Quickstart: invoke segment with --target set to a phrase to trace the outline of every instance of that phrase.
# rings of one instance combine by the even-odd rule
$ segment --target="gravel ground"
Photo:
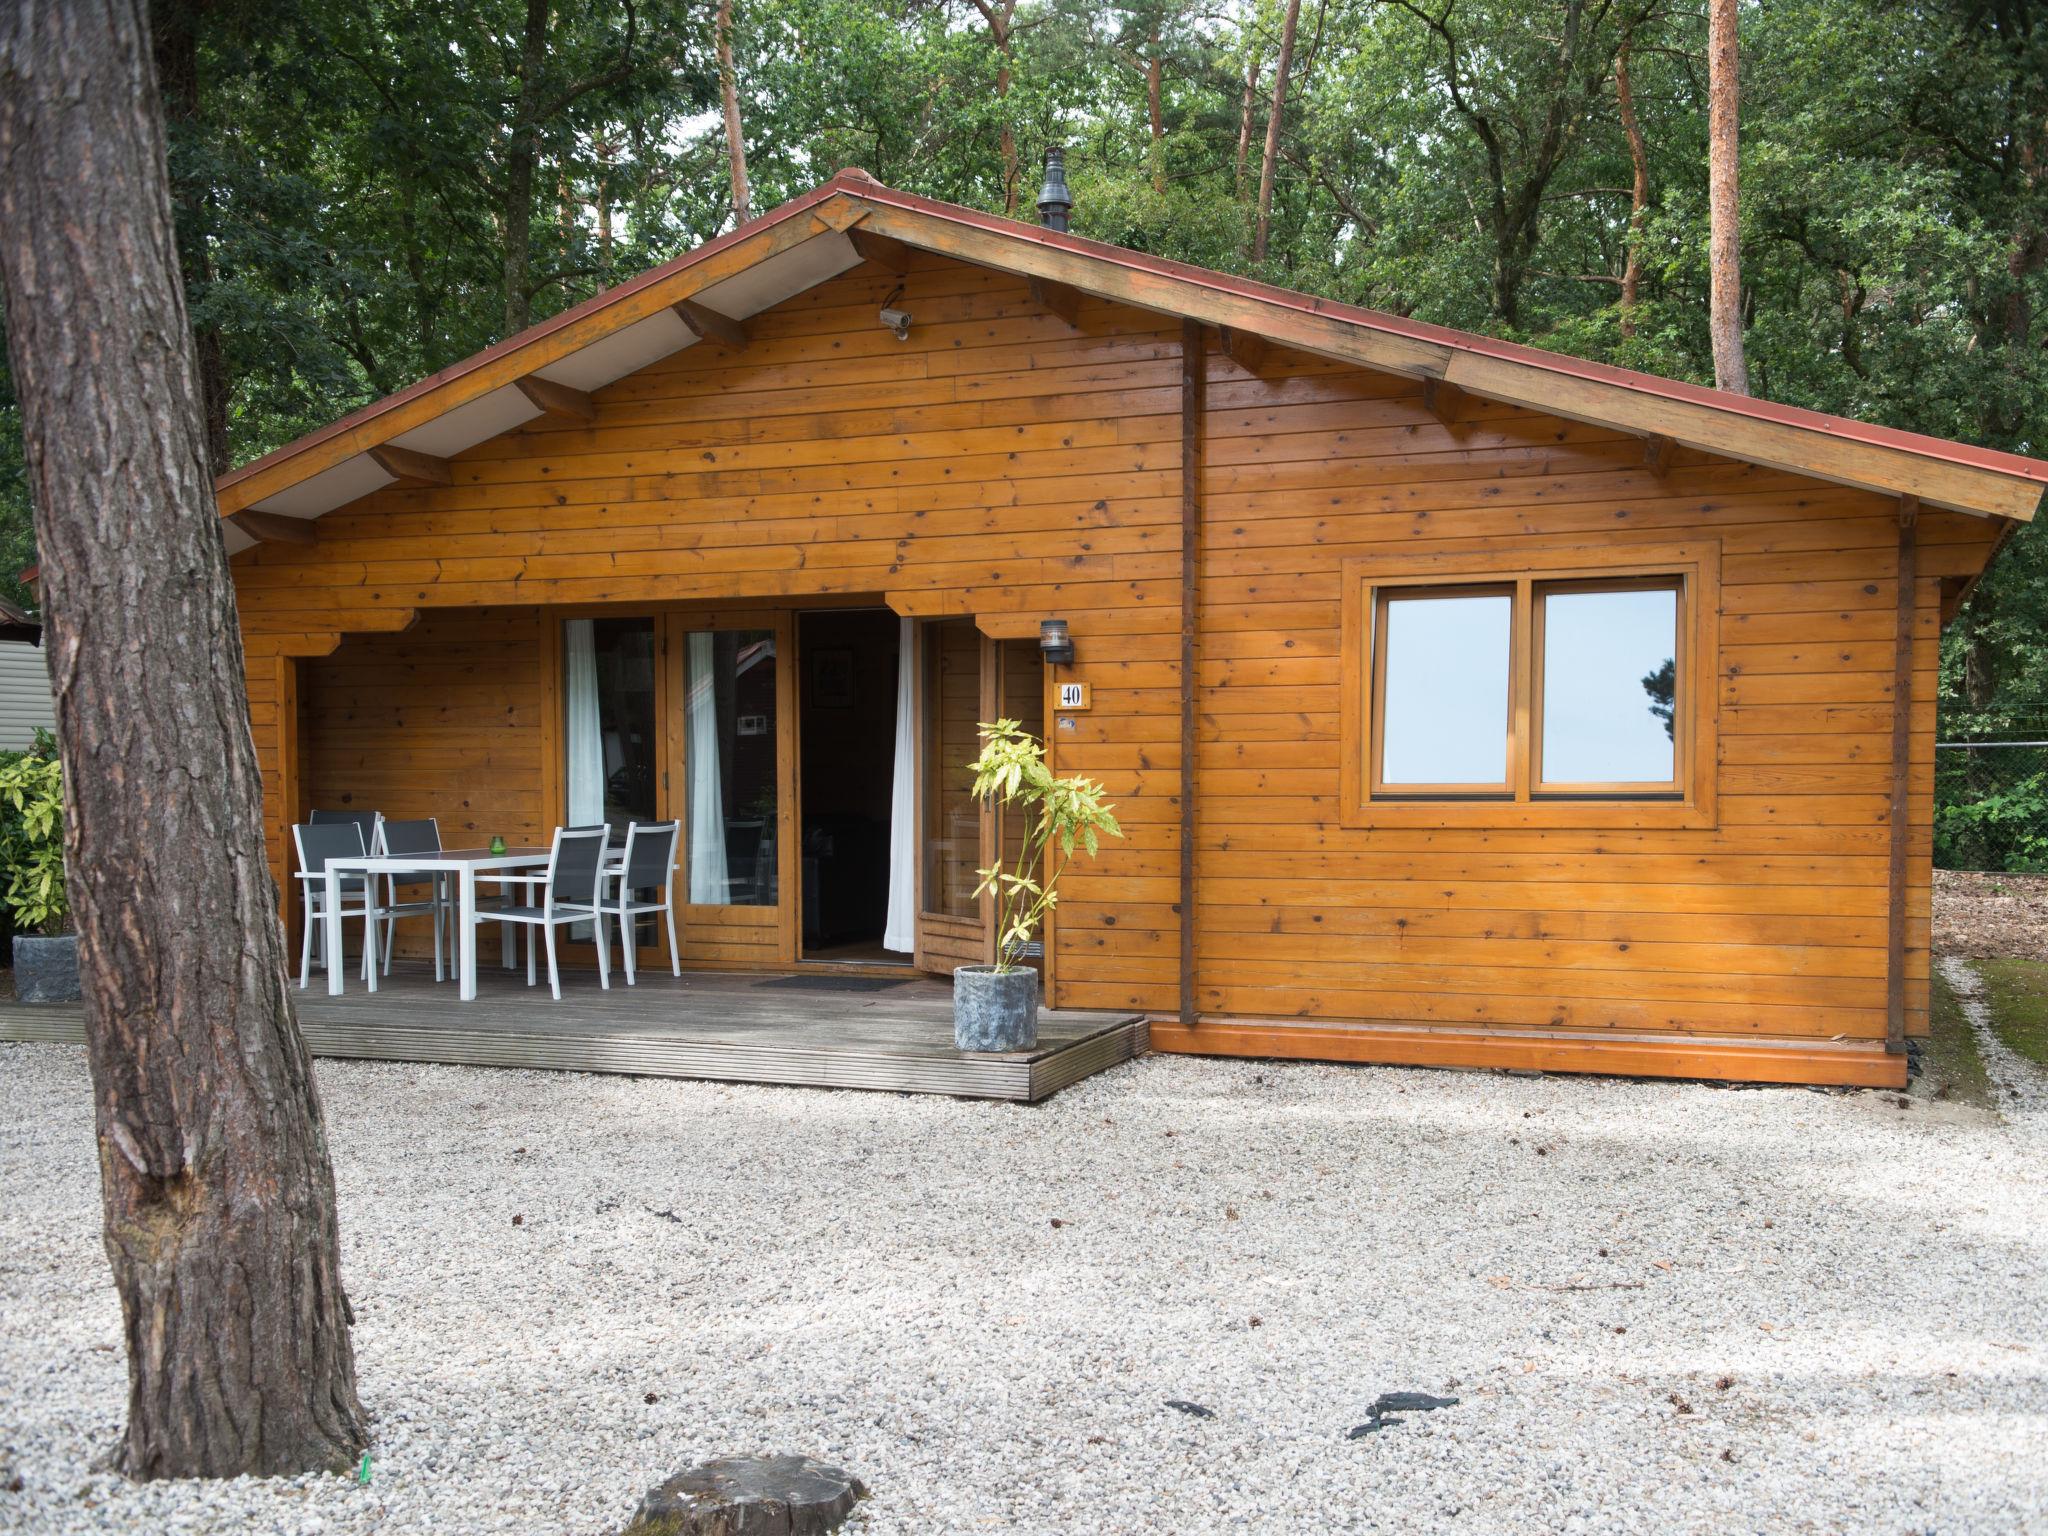
[[[130,1487],[92,1465],[118,1434],[125,1393],[117,1314],[97,1236],[96,1178],[82,1053],[54,1045],[0,1048],[0,1487],[0,1529],[46,1532],[616,1532],[647,1485],[712,1454],[801,1449],[854,1469],[875,1492],[849,1527],[863,1532],[1442,1529],[1481,1531],[2016,1531],[2048,1525],[2048,1100],[2032,1089],[2003,1096],[2004,1116],[1894,1096],[1154,1058],[1091,1080],[1037,1109],[914,1098],[417,1066],[324,1063],[363,1392],[375,1420],[375,1479]],[[1457,1405],[1350,1440],[1382,1391],[1453,1395]]]

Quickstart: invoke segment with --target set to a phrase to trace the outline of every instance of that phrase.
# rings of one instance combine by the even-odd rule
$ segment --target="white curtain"
[[[599,697],[593,621],[572,619],[564,624],[567,764],[567,820],[570,825],[589,826],[605,820],[606,768]]]
[[[687,842],[689,901],[694,904],[725,904],[730,900],[720,762],[716,678],[715,635],[708,631],[689,634],[687,659],[686,760],[688,817]]]
[[[894,952],[915,952],[915,889],[914,864],[917,854],[917,831],[915,821],[915,757],[914,724],[915,632],[913,619],[902,618],[896,698],[894,759],[889,838],[889,881],[883,947]]]

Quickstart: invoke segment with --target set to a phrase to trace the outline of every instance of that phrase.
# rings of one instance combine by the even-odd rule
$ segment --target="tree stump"
[[[623,1536],[818,1536],[836,1529],[868,1490],[852,1474],[799,1454],[774,1456],[718,1458],[682,1473],[649,1491]]]

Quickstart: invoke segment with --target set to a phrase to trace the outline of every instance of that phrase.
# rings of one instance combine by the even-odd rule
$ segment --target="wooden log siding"
[[[544,746],[537,658],[555,630],[528,605],[616,603],[637,608],[742,597],[792,603],[844,594],[886,595],[905,613],[981,615],[984,627],[1035,636],[1038,617],[1067,617],[1080,650],[1070,678],[1092,684],[1093,708],[1054,743],[1060,769],[1102,779],[1133,833],[1070,875],[1066,899],[1094,921],[1061,923],[1058,995],[1062,1007],[1169,1010],[1174,1006],[1181,472],[1179,322],[1084,299],[1074,326],[1031,300],[1024,280],[915,255],[907,276],[868,265],[749,320],[746,351],[697,346],[594,393],[595,423],[547,418],[451,459],[451,484],[388,488],[321,519],[314,546],[262,545],[234,562],[247,632],[303,634],[386,626],[396,633],[349,636],[329,658],[305,664],[305,792],[324,804],[345,793],[390,812],[458,817],[486,835],[499,819],[553,825],[542,785]],[[876,310],[900,280],[915,324],[903,343],[877,324]],[[502,798],[488,815],[464,803],[478,789]]]
[[[1652,473],[1639,441],[1468,398],[1454,437],[1411,382],[1332,368],[1297,356],[1257,381],[1221,355],[1212,359],[1201,546],[1199,986],[1203,1031],[1154,1027],[1155,1047],[1564,1066],[1563,1051],[1430,1053],[1407,1039],[1309,1029],[1334,1022],[1492,1031],[1879,1042],[1885,1038],[1897,501],[1676,450]],[[1578,829],[1346,828],[1339,819],[1341,562],[1426,549],[1510,551],[1520,545],[1599,545],[1623,563],[1630,543],[1664,544],[1716,539],[1723,555],[1720,675],[1697,680],[1719,695],[1718,825],[1698,830],[1632,830],[1625,806]],[[1926,1030],[1934,694],[1940,577],[1973,568],[1996,529],[1960,515],[1922,513],[1913,623],[1905,976],[1908,1031]],[[1633,1070],[1701,1070],[1699,1053],[1670,1054],[1664,1067],[1617,1039],[1610,1059]]]
[[[439,727],[455,757],[408,749],[392,724],[388,760],[339,739],[324,693],[375,654],[388,686],[357,696],[395,722],[447,704],[438,665],[495,634],[507,670],[554,641],[535,604],[661,604],[882,594],[907,614],[977,614],[986,632],[1026,636],[1045,615],[1069,619],[1094,707],[1051,734],[1057,767],[1104,780],[1130,836],[1071,875],[1055,940],[1061,1006],[1149,1011],[1162,1048],[1848,1080],[1839,1039],[1884,1053],[1897,501],[1675,448],[1647,467],[1642,439],[1467,395],[1452,429],[1427,408],[1418,382],[1271,348],[1254,374],[1220,351],[1209,356],[1200,453],[1196,720],[1196,1028],[1180,1023],[1182,397],[1180,322],[1086,298],[1072,325],[1033,302],[1024,279],[913,253],[907,275],[868,265],[750,320],[745,352],[698,346],[595,393],[594,423],[547,418],[452,459],[450,485],[389,488],[322,519],[314,546],[263,544],[235,561],[247,633],[280,647],[373,628],[303,668],[303,780],[329,797],[356,783],[413,803],[460,790],[468,766],[455,714]],[[1675,544],[1718,541],[1722,601],[1718,709],[1717,807],[1704,828],[1345,828],[1338,813],[1342,562],[1425,546]],[[1935,659],[1941,581],[1976,570],[1996,525],[1923,510],[1913,597],[1905,1027],[1926,1030]],[[556,814],[558,741],[513,706],[505,673],[477,783],[533,778],[538,828]],[[881,329],[875,310],[900,280],[915,323],[906,343]]]

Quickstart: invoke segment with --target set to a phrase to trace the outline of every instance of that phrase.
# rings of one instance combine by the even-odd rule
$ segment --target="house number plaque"
[[[1056,709],[1060,711],[1084,711],[1091,707],[1090,684],[1083,682],[1063,682],[1058,684]]]

